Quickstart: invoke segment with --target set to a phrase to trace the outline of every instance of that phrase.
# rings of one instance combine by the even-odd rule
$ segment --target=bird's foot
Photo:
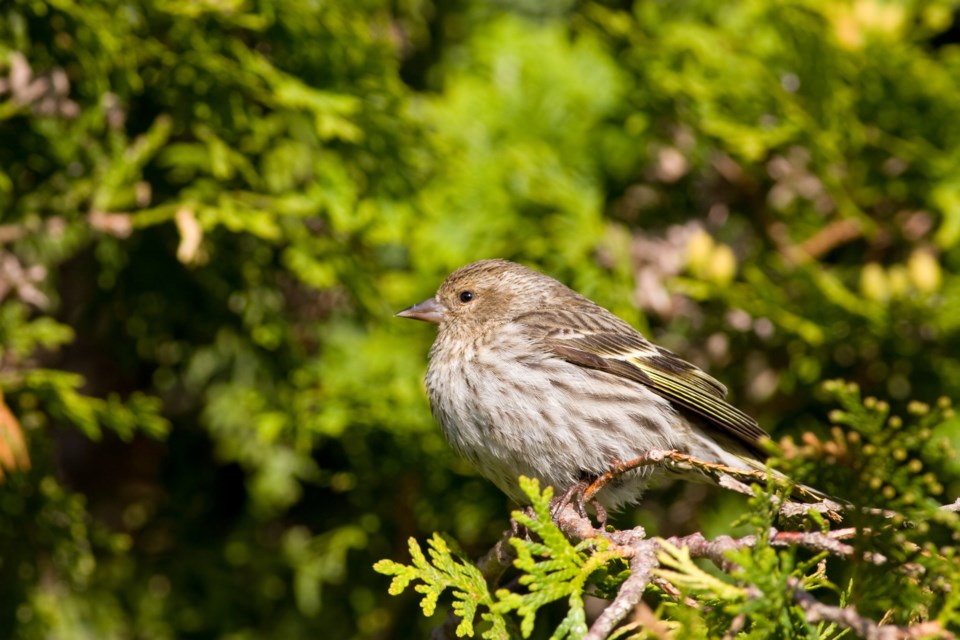
[[[583,499],[584,491],[588,488],[589,484],[587,480],[580,480],[572,485],[560,496],[555,497],[551,501],[551,516],[555,521],[566,505],[570,504],[580,517],[586,517],[585,503]]]
[[[586,518],[590,517],[587,511],[587,506],[591,501],[601,528],[605,528],[607,520],[607,512],[599,502],[593,501],[596,491],[591,494],[588,493],[590,488],[598,481],[594,479],[588,478],[579,481],[570,486],[562,495],[554,498],[551,502],[551,516],[555,521],[569,503],[580,517]]]
[[[666,460],[688,459],[689,457],[672,450],[651,449],[647,452],[633,459],[626,461],[621,461],[613,458],[609,469],[604,473],[593,480],[583,493],[583,501],[588,504],[605,486],[621,477],[626,473],[642,467],[660,465]]]

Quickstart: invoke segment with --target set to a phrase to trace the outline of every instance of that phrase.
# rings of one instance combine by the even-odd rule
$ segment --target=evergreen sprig
[[[549,505],[554,493],[550,486],[541,490],[537,480],[520,477],[520,487],[531,501],[534,518],[522,511],[513,512],[513,518],[532,533],[531,539],[511,538],[511,543],[519,555],[513,565],[524,573],[519,579],[520,584],[529,589],[524,593],[501,589],[497,591],[498,602],[493,609],[503,613],[514,611],[521,616],[521,632],[526,639],[532,633],[538,609],[548,604],[566,598],[568,605],[567,614],[552,634],[550,639],[579,638],[586,634],[587,627],[583,601],[589,578],[622,556],[605,538],[594,538],[572,544],[552,520]]]
[[[554,491],[549,487],[541,490],[538,481],[520,477],[520,486],[531,502],[533,516],[524,511],[513,512],[514,519],[530,533],[527,539],[512,537],[510,542],[518,554],[513,566],[522,573],[517,582],[526,589],[515,592],[501,587],[492,597],[480,569],[456,555],[442,536],[435,534],[428,542],[429,561],[416,541],[411,538],[409,547],[412,563],[408,565],[384,559],[373,565],[377,572],[394,576],[388,591],[393,595],[401,594],[413,581],[421,582],[413,588],[424,595],[420,603],[425,615],[433,615],[440,595],[449,588],[453,591],[453,612],[462,620],[457,628],[457,636],[474,636],[473,622],[481,605],[488,609],[480,617],[492,626],[481,635],[485,638],[507,638],[508,614],[515,613],[520,617],[520,632],[526,639],[533,631],[537,614],[543,606],[559,600],[567,599],[568,612],[550,637],[556,640],[582,637],[587,631],[583,599],[589,579],[621,558],[621,553],[603,538],[592,538],[573,545],[553,521],[549,507]]]
[[[413,588],[423,595],[420,604],[425,616],[429,617],[434,614],[440,594],[451,588],[453,597],[452,610],[461,619],[456,631],[458,637],[474,636],[474,623],[479,605],[485,606],[489,611],[481,613],[481,619],[489,623],[491,627],[481,635],[490,640],[508,638],[505,618],[493,611],[494,599],[487,586],[485,578],[476,566],[460,557],[455,557],[448,542],[440,535],[435,533],[428,541],[428,559],[415,539],[408,540],[412,564],[406,565],[389,560],[381,560],[374,565],[374,569],[381,574],[394,576],[389,589],[390,595],[399,595],[415,580],[421,582]]]

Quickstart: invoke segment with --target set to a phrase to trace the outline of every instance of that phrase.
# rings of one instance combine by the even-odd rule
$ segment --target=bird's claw
[[[554,498],[551,502],[551,516],[555,521],[566,505],[570,504],[579,516],[586,517],[585,505],[583,499],[584,492],[588,486],[587,481],[581,480],[572,485],[560,496]]]
[[[588,479],[578,481],[572,485],[560,496],[554,498],[551,502],[551,517],[555,521],[568,503],[580,517],[589,518],[586,508],[591,501],[601,528],[606,527],[607,514],[604,508],[599,502],[593,501],[596,492],[589,492],[596,482]]]

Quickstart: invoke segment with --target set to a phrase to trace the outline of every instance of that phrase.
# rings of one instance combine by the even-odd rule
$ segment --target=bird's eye
[[[459,300],[464,303],[468,303],[474,299],[474,293],[470,291],[464,291],[459,294]]]

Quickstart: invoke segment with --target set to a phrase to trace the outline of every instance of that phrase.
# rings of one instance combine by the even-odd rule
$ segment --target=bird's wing
[[[540,325],[547,330],[543,338],[547,348],[557,356],[575,365],[606,372],[633,380],[646,386],[660,395],[697,414],[714,426],[732,435],[751,450],[763,454],[758,442],[769,437],[752,418],[725,401],[726,389],[722,384],[698,368],[666,350],[655,346],[628,325],[611,314],[609,327],[602,323],[595,327],[573,329],[569,322],[546,322]],[[547,319],[541,314],[541,322]]]

